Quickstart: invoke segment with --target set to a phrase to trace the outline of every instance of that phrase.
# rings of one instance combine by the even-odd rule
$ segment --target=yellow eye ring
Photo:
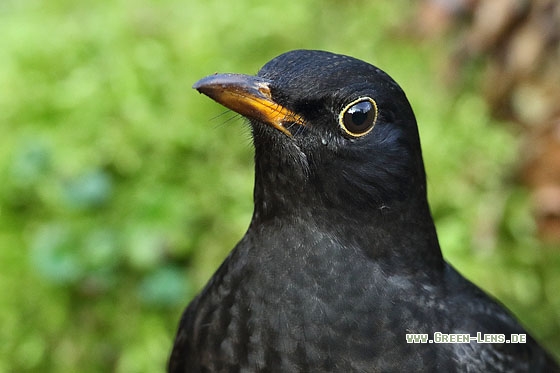
[[[339,124],[342,130],[348,135],[354,138],[362,137],[370,132],[375,125],[378,114],[378,110],[376,102],[371,97],[361,97],[348,104],[339,114]]]

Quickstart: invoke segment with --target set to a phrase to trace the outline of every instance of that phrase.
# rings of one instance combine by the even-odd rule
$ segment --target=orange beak
[[[238,74],[216,74],[203,78],[194,84],[193,88],[206,95],[217,102],[230,109],[250,119],[254,119],[267,124],[291,137],[291,133],[285,126],[291,124],[305,125],[305,123],[302,117],[298,114],[280,105],[273,100],[271,96],[270,83],[268,80],[253,76]]]

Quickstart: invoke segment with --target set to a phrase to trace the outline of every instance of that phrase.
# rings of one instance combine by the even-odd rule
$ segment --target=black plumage
[[[406,333],[441,333],[498,334],[527,333],[504,308],[460,275],[443,260],[426,196],[426,180],[415,116],[403,91],[387,74],[372,65],[350,57],[319,51],[298,50],[283,54],[266,64],[256,76],[225,74],[209,76],[194,84],[196,89],[250,119],[255,149],[254,213],[247,232],[202,291],[183,313],[169,363],[169,372],[398,372],[402,371],[449,372],[558,372],[555,363],[528,334],[527,343],[515,344],[502,343],[408,344]]]

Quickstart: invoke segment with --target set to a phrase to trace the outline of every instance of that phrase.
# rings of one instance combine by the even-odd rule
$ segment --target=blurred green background
[[[299,48],[325,49],[358,57],[382,67],[402,85],[417,112],[429,181],[430,199],[445,257],[462,273],[505,303],[550,350],[560,357],[560,250],[542,245],[536,240],[526,192],[511,181],[519,144],[515,135],[505,124],[493,122],[474,83],[452,95],[437,78],[450,45],[431,43],[419,44],[398,36],[398,29],[412,9],[411,1],[267,1],[141,1],[3,0],[0,7],[0,372],[163,372],[181,312],[244,233],[252,213],[252,153],[249,132],[242,120],[190,88],[197,79],[215,72],[255,73],[266,61],[287,50]],[[475,65],[468,74],[473,83],[479,76]]]

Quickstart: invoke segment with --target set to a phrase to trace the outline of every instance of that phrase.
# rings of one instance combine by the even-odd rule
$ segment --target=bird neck
[[[267,173],[258,172],[254,191],[255,207],[251,227],[266,226],[274,226],[281,236],[286,237],[292,235],[305,236],[308,241],[315,235],[330,235],[339,246],[360,252],[368,258],[379,263],[391,272],[411,273],[432,268],[443,270],[444,264],[434,224],[426,198],[424,189],[418,191],[408,199],[374,206],[361,206],[336,204],[325,198],[312,182],[300,182],[295,184],[278,176],[281,172]]]

